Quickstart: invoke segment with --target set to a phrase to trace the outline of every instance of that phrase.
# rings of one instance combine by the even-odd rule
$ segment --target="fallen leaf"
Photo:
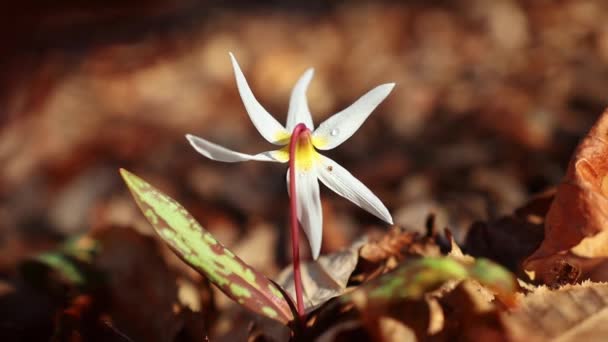
[[[293,317],[288,304],[274,284],[263,275],[252,268],[219,242],[210,234],[178,203],[138,177],[121,168],[121,174],[139,207],[158,234],[182,260],[205,276],[223,292],[235,301],[255,312],[284,323],[291,321]]]
[[[372,262],[379,262],[394,256],[395,257],[402,258],[403,249],[413,243],[418,234],[398,227],[395,227],[390,229],[387,233],[382,235],[382,237],[378,239],[370,239],[370,241],[361,248],[360,255],[362,258]]]
[[[427,304],[429,308],[429,322],[427,331],[428,335],[434,335],[441,331],[444,327],[445,321],[445,316],[443,311],[437,299],[432,296],[428,296],[426,299]]]
[[[106,321],[115,329],[135,341],[156,341],[163,342],[174,341],[177,336],[190,336],[191,329],[202,329],[202,320],[206,317],[201,313],[194,313],[186,306],[180,304],[178,274],[166,264],[161,253],[158,242],[153,238],[139,234],[132,229],[117,227],[104,227],[92,232],[92,238],[100,245],[100,251],[94,262],[94,266],[105,274],[105,283],[102,293],[95,293],[94,304],[103,315],[94,317],[98,320],[106,316]]]
[[[387,232],[381,235],[373,234],[368,238],[368,242],[362,246],[359,253],[360,259],[356,269],[351,279],[354,283],[362,283],[394,269],[404,260],[411,257],[437,257],[441,255],[440,248],[438,244],[438,236],[434,231],[433,223],[434,219],[433,215],[427,216],[427,232],[424,236],[416,232],[409,231],[401,227],[394,226]]]
[[[350,277],[356,266],[359,258],[359,249],[365,242],[364,238],[356,242],[348,249],[327,255],[322,255],[316,260],[306,262],[301,264],[304,304],[307,311],[312,310],[332,298],[341,295],[345,290]],[[281,272],[277,278],[277,282],[295,299],[295,292],[293,278],[293,267],[290,265]]]
[[[459,261],[451,257],[428,257],[407,261],[394,270],[362,285],[356,289],[339,298],[343,305],[352,304],[360,316],[362,322],[371,335],[379,339],[383,336],[381,317],[389,317],[403,323],[421,341],[433,336],[456,336],[454,326],[468,322],[460,315],[453,312],[470,313],[480,317],[493,310],[494,290],[502,296],[513,295],[516,289],[515,278],[500,266],[484,259],[477,260],[472,263],[468,261]],[[462,301],[463,294],[453,295],[457,301],[453,308],[449,306],[446,314],[444,294],[453,292],[455,288],[465,289],[464,294],[479,300]],[[488,336],[497,330],[491,328],[492,324],[488,323]],[[439,306],[438,300],[444,302]]]
[[[564,282],[574,282],[585,276],[592,268],[597,267],[597,263],[585,263],[584,258],[608,257],[607,237],[608,225],[608,157],[608,111],[605,111],[578,146],[571,159],[565,176],[558,187],[553,201],[546,217],[544,238],[540,246],[524,263],[525,268],[534,272],[546,284],[555,285]],[[571,279],[560,277],[564,272],[564,267],[575,269],[567,274],[579,274]]]
[[[50,342],[71,341],[96,340],[126,342],[131,342],[132,340],[129,336],[115,327],[109,319],[100,317],[99,312],[99,305],[96,305],[93,298],[87,295],[79,295],[70,302],[67,308],[62,311],[57,315],[55,325],[55,330]]]
[[[573,341],[605,341],[608,331],[608,284],[604,283],[595,283],[587,281],[581,284],[564,286],[556,290],[552,290],[545,286],[539,287],[533,292],[524,297],[517,309],[510,312],[502,313],[502,319],[507,332],[513,341],[558,341],[562,342]]]
[[[446,237],[449,242],[451,247],[450,251],[447,256],[455,260],[468,264],[472,264],[476,261],[472,256],[464,254],[461,249],[456,242],[452,234],[449,229],[446,229],[445,232]]]
[[[379,335],[381,341],[392,342],[390,341],[398,342],[413,342],[417,341],[416,335],[411,328],[399,321],[395,319],[388,317],[381,317],[379,320]]]
[[[437,299],[445,316],[445,323],[442,328],[434,337],[440,340],[450,341],[454,340],[477,341],[506,341],[500,319],[500,315],[501,306],[496,304],[495,297],[491,291],[476,280],[466,279],[458,284],[455,288],[438,296]]]
[[[358,340],[361,341],[367,341],[372,340],[367,331],[363,326],[361,322],[357,320],[348,320],[350,321],[341,322],[333,326],[326,331],[321,335],[314,340],[320,342],[350,341]]]

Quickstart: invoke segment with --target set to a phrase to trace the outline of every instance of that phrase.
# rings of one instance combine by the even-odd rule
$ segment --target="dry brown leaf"
[[[525,268],[534,272],[544,282],[551,285],[565,281],[575,281],[595,267],[596,263],[589,264],[576,258],[608,257],[608,248],[606,242],[608,215],[608,146],[608,111],[605,111],[577,148],[569,164],[566,175],[559,186],[546,218],[544,239],[539,247],[524,263]],[[577,275],[572,279],[561,277],[564,273],[564,267],[575,269],[566,273],[572,276]]]
[[[363,290],[354,291],[342,297],[343,301],[349,301],[360,314],[361,320],[373,336],[381,336],[380,317],[391,317],[403,323],[413,330],[417,337],[422,340],[437,336],[447,340],[453,340],[463,336],[473,337],[480,336],[493,341],[502,333],[498,312],[503,305],[495,304],[495,296],[493,292],[476,281],[463,276],[458,276],[459,272],[455,272],[458,267],[469,267],[447,257],[441,259],[423,258],[405,265],[393,273],[384,275],[373,284],[362,285]],[[495,272],[488,268],[484,271],[479,271],[475,274],[483,274],[482,279]],[[433,266],[425,269],[422,265]],[[480,260],[474,264],[487,262]],[[450,273],[456,277],[445,276]],[[489,285],[486,279],[481,281]]]
[[[428,305],[430,313],[430,318],[428,327],[427,332],[430,335],[434,335],[440,332],[444,328],[445,320],[445,316],[443,311],[437,299],[437,298],[431,296],[427,296],[426,301]]]
[[[188,307],[196,305],[207,311],[208,307],[202,307],[205,303],[202,296],[193,297],[186,301],[180,301],[179,285],[178,280],[180,276],[165,263],[160,252],[159,246],[154,239],[139,234],[130,228],[106,227],[95,231],[91,236],[101,244],[100,252],[95,259],[95,266],[108,275],[106,287],[107,297],[102,301],[103,309],[109,316],[114,327],[134,340],[159,341],[173,341],[177,335],[190,336],[194,331],[202,329],[204,318],[212,321],[213,317],[204,317],[200,314],[194,314]],[[190,285],[199,287],[202,285],[193,283]],[[191,300],[198,301],[195,305]]]
[[[461,249],[456,242],[450,230],[446,229],[445,232],[446,237],[450,243],[451,247],[449,254],[448,252],[448,257],[450,257],[456,260],[461,262],[470,264],[474,263],[475,259],[471,256],[467,254],[464,254]]]
[[[341,322],[333,326],[317,338],[314,341],[321,342],[350,341],[355,340],[365,341],[366,340],[371,340],[371,336],[367,336],[369,335],[362,325],[361,321],[355,320],[348,320],[350,321]]]
[[[381,340],[387,342],[399,341],[400,342],[416,342],[417,340],[416,335],[413,330],[403,323],[395,319],[388,317],[383,317],[379,319],[379,331]]]
[[[513,341],[558,341],[562,342],[573,341],[605,341],[608,334],[608,284],[602,283],[585,282],[577,285],[567,285],[556,290],[551,290],[544,286],[539,288],[532,293],[524,297],[519,308],[511,312],[502,313],[502,320],[506,330]]]
[[[401,257],[402,250],[403,248],[412,244],[416,240],[417,234],[398,227],[394,227],[385,234],[380,239],[373,239],[362,247],[360,253],[361,257],[371,262],[378,262],[383,261],[393,256],[397,257]]]
[[[453,290],[443,293],[437,298],[442,310],[444,314],[444,324],[441,330],[433,336],[439,340],[492,341],[505,341],[502,326],[501,327],[498,307],[494,303],[494,294],[489,290],[476,281],[468,279],[458,284]]]
[[[323,255],[315,261],[311,261],[301,264],[304,304],[307,311],[312,309],[332,298],[343,293],[350,277],[356,266],[359,258],[359,248],[366,242],[365,239],[361,239],[345,250],[327,255]],[[293,279],[293,267],[290,265],[281,272],[277,278],[277,282],[295,299],[295,293]]]
[[[361,247],[359,254],[360,258],[355,274],[351,277],[351,281],[356,282],[363,282],[372,279],[397,267],[401,261],[410,256],[429,256],[433,257],[442,255],[437,241],[437,237],[432,226],[432,216],[427,224],[427,234],[421,235],[416,232],[410,231],[398,226],[394,226],[387,232],[379,236],[373,234],[369,237],[369,241]]]
[[[357,295],[353,297],[354,305],[360,313],[360,319],[368,333],[373,336],[372,340],[383,340],[383,336],[392,329],[393,324],[386,321],[389,318],[400,324],[410,332],[413,332],[418,340],[424,340],[428,333],[432,316],[431,307],[424,298],[413,300],[410,299],[397,301],[382,306],[370,305],[364,295]]]

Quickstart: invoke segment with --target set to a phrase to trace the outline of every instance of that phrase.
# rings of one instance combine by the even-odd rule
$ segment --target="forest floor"
[[[213,2],[156,0],[145,4],[131,0],[111,7],[104,1],[78,5],[66,0],[44,8],[26,0],[5,12],[0,63],[0,312],[0,339],[4,341],[68,340],[159,341],[309,340],[546,341],[602,340],[608,333],[608,278],[606,236],[608,229],[608,115],[604,115],[608,82],[608,4],[601,0],[344,2],[323,1],[224,5]],[[183,136],[189,132],[247,154],[270,150],[248,119],[237,91],[228,53],[235,53],[257,99],[283,123],[292,86],[308,66],[316,69],[307,97],[316,125],[381,83],[396,82],[395,89],[348,142],[327,154],[344,166],[381,198],[395,218],[392,228],[325,188],[321,190],[324,219],[321,263],[307,263],[307,269],[334,275],[331,287],[314,277],[304,280],[315,307],[304,322],[283,325],[240,307],[172,253],[138,209],[117,170],[127,168],[183,205],[208,232],[255,269],[276,281],[288,281],[290,268],[289,211],[284,165],[253,162],[229,164],[210,161],[195,152]],[[390,276],[416,285],[420,269],[403,268],[424,260],[440,260],[467,273],[457,278],[420,266],[439,281],[421,286],[422,294],[400,296],[376,303],[369,295]],[[515,285],[511,290],[493,286],[483,275],[499,268],[482,268],[485,257],[508,270]],[[311,261],[306,241],[300,247],[304,260]]]

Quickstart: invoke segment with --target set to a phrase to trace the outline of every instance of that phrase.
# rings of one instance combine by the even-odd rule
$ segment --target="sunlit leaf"
[[[472,264],[461,262],[448,257],[425,257],[405,263],[393,271],[365,284],[361,288],[342,298],[345,302],[354,299],[359,300],[363,299],[363,303],[376,303],[396,301],[403,299],[419,299],[426,293],[438,288],[447,281],[454,280],[474,279],[483,285],[495,290],[500,294],[510,294],[516,292],[516,282],[514,276],[501,266],[486,259],[478,259]]]
[[[608,111],[605,111],[580,143],[572,155],[565,175],[558,187],[553,201],[546,215],[543,241],[536,251],[526,259],[523,266],[534,274],[536,279],[552,286],[558,286],[565,283],[573,283],[579,280],[588,278],[595,281],[608,281],[605,272],[596,272],[595,269],[602,269],[592,258],[608,258],[608,182],[608,142],[607,138],[608,126]]]
[[[581,284],[573,285],[567,285],[556,290],[551,290],[545,286],[537,288],[523,298],[519,307],[515,310],[502,314],[505,328],[512,341],[605,341],[608,333],[608,283],[594,283],[587,281]]]
[[[232,299],[251,310],[276,320],[286,323],[293,319],[289,306],[276,286],[263,275],[249,266],[220,243],[197,222],[181,205],[140,178],[121,168],[121,174],[141,210],[159,235],[181,259],[206,277]]]

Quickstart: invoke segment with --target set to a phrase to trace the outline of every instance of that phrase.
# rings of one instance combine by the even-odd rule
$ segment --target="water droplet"
[[[331,136],[337,136],[339,133],[339,129],[335,128],[331,130],[330,133]]]

